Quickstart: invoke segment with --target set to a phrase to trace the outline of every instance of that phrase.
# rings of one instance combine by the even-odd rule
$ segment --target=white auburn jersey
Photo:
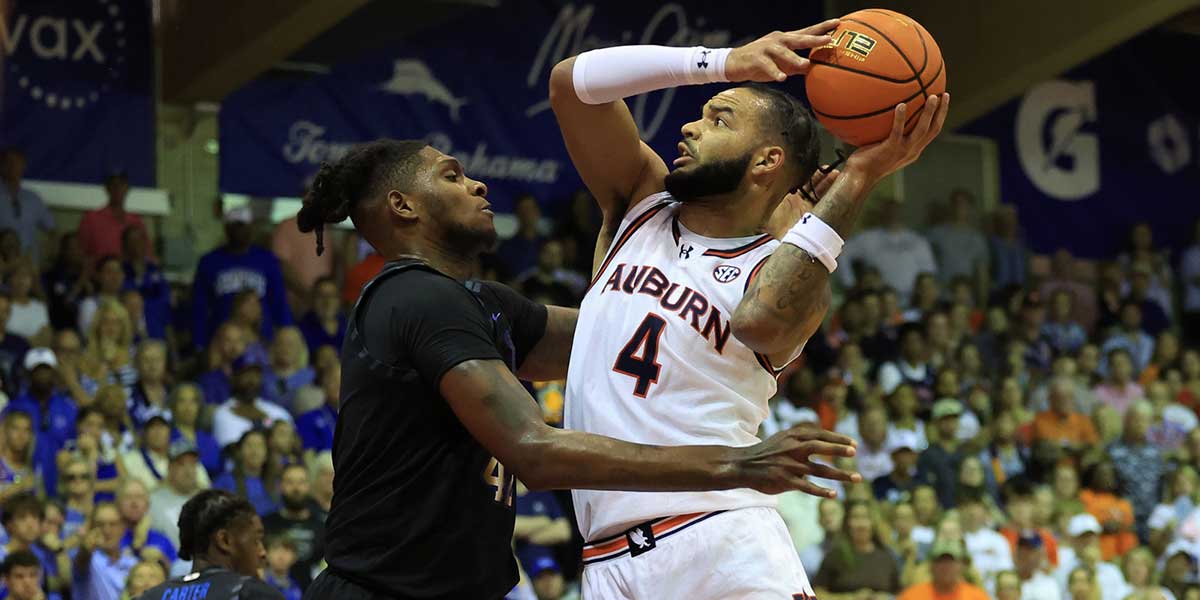
[[[729,239],[708,238],[688,231],[678,220],[680,204],[665,192],[647,197],[629,209],[581,305],[567,375],[565,425],[569,428],[639,443],[668,446],[691,445],[748,446],[758,442],[757,431],[768,414],[768,401],[776,391],[778,369],[732,336],[731,318],[750,282],[779,243],[768,235]],[[625,531],[633,526],[658,517],[757,506],[775,506],[773,497],[748,489],[707,492],[629,492],[581,490],[572,491],[579,528],[588,541]]]

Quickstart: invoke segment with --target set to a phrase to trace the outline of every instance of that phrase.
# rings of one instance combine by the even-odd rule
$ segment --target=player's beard
[[[491,250],[496,246],[497,234],[494,227],[485,228],[475,227],[455,220],[450,214],[444,213],[437,215],[443,239],[449,248],[451,248],[465,256],[474,256]],[[443,207],[444,211],[450,207]]]
[[[665,189],[679,202],[693,202],[701,198],[729,193],[737,189],[752,158],[752,153],[748,152],[743,155],[732,159],[723,159],[697,164],[690,172],[680,168],[669,173],[664,179]]]

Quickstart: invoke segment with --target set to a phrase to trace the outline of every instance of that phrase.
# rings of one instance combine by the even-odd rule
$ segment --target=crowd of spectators
[[[1134,226],[1126,251],[1106,262],[1081,261],[1064,252],[1034,258],[1021,242],[1016,212],[1001,205],[983,227],[972,195],[958,191],[935,213],[940,221],[918,231],[903,222],[896,202],[878,201],[875,219],[847,241],[829,317],[800,360],[782,375],[762,435],[808,421],[856,438],[860,452],[842,465],[861,471],[864,482],[839,486],[836,501],[791,493],[779,496],[780,508],[818,595],[823,600],[986,598],[1038,600],[1187,600],[1200,598],[1200,485],[1200,344],[1200,242],[1174,258],[1155,245],[1149,226]],[[86,214],[75,232],[61,230],[36,194],[20,185],[25,157],[7,149],[0,164],[0,506],[1,598],[130,599],[190,565],[177,558],[179,508],[195,491],[214,486],[246,496],[263,517],[268,536],[265,579],[294,600],[322,568],[323,520],[332,496],[332,447],[340,382],[338,353],[358,288],[382,267],[384,259],[350,233],[331,234],[330,251],[317,258],[311,234],[300,234],[293,219],[264,224],[247,206],[222,212],[225,241],[200,259],[186,286],[167,279],[145,224],[123,206],[129,183],[119,172],[105,181],[109,204]],[[532,195],[515,201],[516,230],[485,261],[482,277],[504,281],[540,303],[577,306],[587,286],[600,222],[594,202],[582,191],[562,204],[559,219],[547,219]],[[576,598],[580,542],[566,492],[532,492],[518,484],[514,548],[526,582],[512,597]],[[561,424],[564,382],[531,385],[548,423]]]

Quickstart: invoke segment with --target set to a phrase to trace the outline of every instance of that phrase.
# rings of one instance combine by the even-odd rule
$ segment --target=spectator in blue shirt
[[[141,560],[156,560],[168,566],[174,563],[178,558],[176,549],[167,535],[150,527],[149,504],[149,491],[141,479],[129,478],[122,481],[117,490],[116,504],[126,530],[121,539],[121,547],[131,549]]]
[[[1043,336],[1057,354],[1074,355],[1087,341],[1087,333],[1079,322],[1075,310],[1075,299],[1071,291],[1066,289],[1059,289],[1053,293],[1050,310],[1050,319],[1045,322],[1042,327]]]
[[[100,503],[93,509],[89,525],[73,562],[72,600],[117,600],[120,596],[130,571],[140,560],[130,547],[122,544],[123,538],[129,533],[116,506],[111,503]]]
[[[293,410],[293,400],[296,390],[305,385],[312,384],[317,375],[309,363],[309,355],[307,347],[299,329],[289,325],[278,330],[270,348],[270,361],[263,373],[263,382],[262,397],[291,411]]]
[[[267,460],[267,444],[265,435],[261,430],[253,429],[244,433],[236,444],[230,448],[233,459],[233,468],[217,477],[213,482],[213,487],[231,492],[249,500],[260,516],[270,514],[277,509],[276,503],[269,492],[263,479]]]
[[[315,282],[312,289],[311,302],[312,309],[300,320],[299,325],[310,354],[315,356],[321,346],[332,346],[340,352],[344,338],[346,327],[346,318],[343,312],[337,284],[331,277],[322,277]]]
[[[264,569],[264,580],[281,592],[286,600],[301,600],[302,590],[296,581],[290,576],[289,572],[297,560],[297,550],[296,543],[286,535],[278,534],[269,537],[266,542],[266,569]]]
[[[127,410],[134,428],[140,430],[151,417],[158,416],[169,418],[171,414],[168,407],[169,391],[167,384],[167,349],[165,343],[155,338],[139,343],[133,363],[137,373],[137,381],[128,389],[128,403]]]
[[[28,341],[24,337],[6,332],[8,322],[11,316],[11,300],[6,291],[0,291],[0,378],[3,384],[3,391],[10,397],[14,396],[20,391],[21,372],[20,368],[26,353],[30,347]]]
[[[252,224],[253,217],[249,207],[239,207],[225,213],[226,244],[204,255],[199,261],[193,282],[192,315],[193,344],[201,348],[205,347],[217,326],[230,316],[234,296],[245,290],[253,290],[262,301],[265,310],[260,333],[264,339],[270,339],[272,330],[278,327],[292,324],[292,315],[287,302],[282,272],[278,259],[267,249],[252,244],[253,231]]]
[[[205,467],[210,477],[214,477],[221,472],[221,460],[220,447],[215,438],[211,433],[197,426],[201,410],[202,402],[201,390],[195,385],[190,383],[181,383],[173,389],[170,406],[173,422],[171,437],[172,443],[183,438],[197,448],[201,464]]]
[[[497,254],[510,273],[522,273],[536,266],[541,248],[546,238],[539,232],[541,213],[537,200],[531,195],[523,195],[516,200],[514,209],[518,223],[518,229],[514,236],[502,242],[497,249]]]
[[[56,489],[57,477],[56,454],[66,442],[76,437],[76,406],[70,398],[56,390],[55,383],[58,363],[55,354],[48,348],[35,348],[26,353],[24,365],[30,377],[29,390],[11,401],[5,411],[22,410],[30,415],[37,438],[37,445],[34,450],[34,460],[42,475],[44,484],[49,491]]]
[[[39,264],[39,232],[52,232],[55,226],[54,217],[40,196],[32,190],[21,185],[27,163],[24,151],[10,147],[0,151],[0,193],[0,228],[12,228],[19,237],[22,251],[30,256],[35,264]]]
[[[15,552],[26,551],[33,553],[38,559],[41,567],[43,587],[51,592],[48,597],[53,598],[61,598],[60,590],[65,589],[67,583],[59,578],[58,555],[64,551],[61,547],[51,550],[41,544],[42,532],[45,514],[45,505],[39,498],[31,493],[23,493],[8,499],[3,505],[0,522],[9,536],[9,541],[0,548],[0,561]]]
[[[320,388],[308,388],[318,390],[321,402],[313,406],[296,406],[300,410],[307,409],[296,418],[296,429],[302,441],[304,449],[317,451],[332,450],[334,434],[336,426],[341,374],[340,364],[333,363],[320,373]]]
[[[165,340],[167,327],[171,319],[170,286],[163,274],[161,267],[155,263],[147,260],[146,248],[148,241],[144,227],[130,226],[125,228],[122,237],[123,268],[125,273],[124,290],[137,290],[141,295],[143,303],[143,312],[148,335],[153,338]]]
[[[246,340],[243,328],[233,322],[226,322],[217,329],[209,349],[210,369],[199,376],[197,382],[202,390],[205,403],[212,405],[220,405],[231,397],[232,363],[246,351]]]
[[[1132,360],[1135,374],[1140,373],[1148,366],[1153,357],[1155,341],[1142,327],[1142,311],[1139,303],[1132,301],[1124,301],[1120,310],[1120,325],[1104,343],[1101,347],[1103,358],[1100,365],[1100,373],[1108,374],[1108,357],[1113,351],[1118,349],[1126,351]]]
[[[552,491],[531,491],[517,479],[515,500],[516,520],[514,539],[517,552],[525,552],[537,548],[546,549],[569,542],[571,538],[571,527]]]
[[[44,577],[40,559],[30,551],[18,551],[7,556],[0,565],[0,573],[3,577],[3,587],[7,587],[7,599],[12,600],[41,600],[44,596],[42,581]]]
[[[30,415],[21,409],[15,409],[5,413],[2,422],[3,436],[0,440],[0,502],[20,493],[28,491],[41,492],[36,465],[33,459],[36,443]]]

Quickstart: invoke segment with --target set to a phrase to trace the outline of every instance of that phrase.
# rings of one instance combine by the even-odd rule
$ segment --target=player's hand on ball
[[[948,92],[937,96],[929,96],[916,123],[908,134],[904,133],[908,115],[908,107],[903,104],[897,106],[894,113],[893,126],[889,137],[878,143],[860,147],[854,151],[846,161],[845,171],[853,170],[864,173],[877,181],[916,161],[925,149],[942,130],[949,108],[950,100]]]
[[[822,497],[835,497],[835,491],[814,484],[805,477],[811,476],[846,482],[859,482],[863,478],[857,473],[843,470],[813,461],[814,456],[843,457],[855,456],[856,451],[855,442],[849,437],[824,430],[812,424],[802,424],[787,430],[782,431],[755,445],[741,449],[738,465],[748,487],[770,494],[775,494],[795,490]]]
[[[787,77],[807,73],[810,66],[809,60],[794,51],[815,48],[831,42],[830,32],[840,24],[836,18],[803,29],[785,32],[776,31],[731,51],[726,59],[725,70],[726,78],[733,82],[754,81],[758,82],[785,81]]]

